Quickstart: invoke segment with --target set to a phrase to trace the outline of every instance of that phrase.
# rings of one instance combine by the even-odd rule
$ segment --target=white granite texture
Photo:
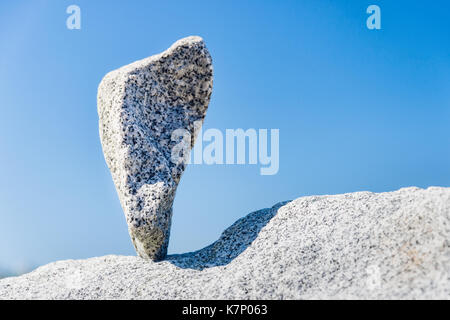
[[[194,144],[196,133],[193,122],[202,123],[206,113],[212,91],[213,73],[211,57],[201,38],[193,36],[179,40],[163,53],[138,61],[107,74],[99,85],[98,96],[99,131],[105,158],[112,175],[128,225],[130,236],[139,256],[155,260],[159,260],[165,257],[169,240],[172,214],[172,206],[177,186],[186,166],[184,162],[176,163],[172,162],[171,153],[174,146],[180,142],[171,140],[173,132],[178,129],[184,129],[191,134],[191,149]]]
[[[81,260],[60,261],[41,267],[27,275],[0,280],[0,298],[7,299],[328,299],[450,299],[450,188],[431,187],[425,190],[413,187],[385,193],[359,192],[341,195],[305,197],[252,213],[239,220],[224,232],[218,241],[200,251],[179,255],[169,255],[164,261],[156,262],[128,256],[110,256]]]

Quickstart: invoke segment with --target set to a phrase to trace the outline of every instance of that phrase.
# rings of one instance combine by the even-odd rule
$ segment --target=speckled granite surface
[[[394,192],[380,193],[360,192],[340,195],[304,197],[247,215],[225,231],[217,242],[197,252],[169,256],[163,262],[153,262],[136,257],[110,256],[82,260],[60,261],[39,268],[33,272],[19,277],[0,280],[0,298],[7,299],[266,299],[411,299],[450,299],[450,188],[431,187],[427,189],[405,188]]]
[[[171,157],[172,148],[179,142],[171,138],[173,131],[183,129],[190,133],[191,147],[194,143],[197,130],[193,125],[202,123],[206,113],[212,91],[213,72],[211,57],[201,37],[188,37],[178,41],[163,53],[136,62],[109,73],[104,78],[99,86],[98,97],[99,131],[105,158],[112,175],[128,225],[130,235],[137,252],[141,257],[157,260],[165,257],[169,239],[172,214],[172,205],[180,178],[186,167],[185,162],[173,163]]]

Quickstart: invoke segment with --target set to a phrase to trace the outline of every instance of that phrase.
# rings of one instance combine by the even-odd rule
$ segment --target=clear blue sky
[[[44,264],[55,260],[84,258],[109,254],[134,255],[124,217],[100,146],[96,105],[97,85],[107,72],[134,61],[163,51],[179,38],[197,34],[205,39],[214,63],[214,90],[204,128],[280,128],[280,172],[273,176],[260,176],[258,166],[192,166],[187,169],[179,187],[175,204],[169,253],[179,253],[199,249],[217,239],[221,232],[237,219],[252,211],[305,195],[345,193],[366,190],[377,192],[390,191],[407,186],[450,186],[450,52],[449,1],[185,1],[47,1],[0,1],[0,267],[13,268]],[[81,7],[82,30],[66,29],[66,8],[73,3]],[[372,3],[381,7],[382,30],[368,30],[366,9]]]

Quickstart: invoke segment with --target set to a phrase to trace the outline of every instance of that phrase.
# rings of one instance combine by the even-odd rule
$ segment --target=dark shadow
[[[264,209],[251,213],[237,221],[223,232],[219,239],[212,244],[198,251],[181,254],[168,255],[165,260],[180,268],[187,269],[201,270],[212,267],[227,265],[248,248],[257,237],[262,228],[268,224],[271,219],[275,216],[280,208],[291,201],[286,201],[277,204],[271,208]]]

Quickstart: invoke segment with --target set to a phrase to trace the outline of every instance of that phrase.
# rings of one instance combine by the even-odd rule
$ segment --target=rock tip
[[[172,48],[188,44],[192,44],[200,42],[204,42],[203,38],[199,36],[193,35],[177,40],[172,46]]]

